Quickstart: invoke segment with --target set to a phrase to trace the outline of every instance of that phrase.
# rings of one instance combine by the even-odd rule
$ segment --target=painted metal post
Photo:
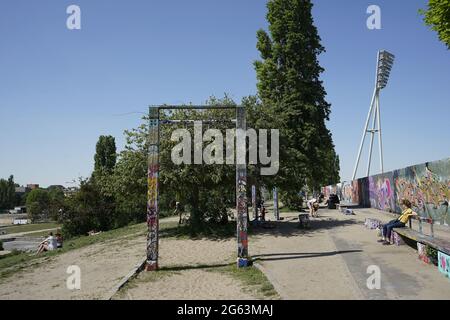
[[[249,265],[248,252],[248,245],[247,222],[248,213],[247,200],[247,180],[246,157],[246,118],[245,109],[241,107],[237,107],[236,112],[236,120],[237,118],[236,127],[236,192],[237,230],[238,256],[237,263],[238,267],[246,267]]]
[[[146,271],[154,271],[158,269],[159,219],[159,209],[158,205],[159,197],[159,128],[159,107],[150,107],[149,112],[149,139],[148,162],[148,186],[147,219],[148,230],[147,241],[147,256]]]
[[[256,196],[256,186],[254,185],[252,185],[252,204],[253,220],[256,220],[257,218],[257,213]]]
[[[279,208],[278,195],[278,191],[276,187],[273,189],[273,193],[274,209],[274,217],[276,221],[279,221]]]

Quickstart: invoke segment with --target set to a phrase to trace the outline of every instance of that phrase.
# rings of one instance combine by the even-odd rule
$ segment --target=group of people
[[[57,250],[58,248],[62,248],[63,244],[63,239],[62,235],[59,231],[54,235],[51,231],[48,235],[38,246],[38,248],[36,254],[40,254],[44,252]]]

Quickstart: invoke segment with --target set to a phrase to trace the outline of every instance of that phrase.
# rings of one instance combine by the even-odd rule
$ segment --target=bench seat
[[[450,255],[450,242],[425,235],[421,234],[414,230],[404,227],[406,228],[394,228],[393,231],[400,235],[415,241],[425,244],[438,250],[446,254]]]

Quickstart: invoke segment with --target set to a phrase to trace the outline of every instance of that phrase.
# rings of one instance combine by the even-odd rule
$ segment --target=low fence
[[[401,213],[402,209],[400,206],[401,199],[408,199],[413,205],[413,210],[422,216],[432,218],[437,224],[450,225],[450,212],[449,208],[450,190],[450,158],[442,160],[416,165],[386,173],[363,178],[349,182],[345,182],[331,186],[323,187],[322,191],[327,197],[331,194],[337,194],[343,204],[351,204],[374,208],[390,212]]]

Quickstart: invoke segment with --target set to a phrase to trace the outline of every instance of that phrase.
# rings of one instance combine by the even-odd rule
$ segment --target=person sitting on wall
[[[383,238],[377,241],[385,245],[391,245],[390,241],[392,230],[395,228],[404,228],[412,216],[418,216],[418,214],[414,212],[411,208],[412,206],[410,201],[404,198],[401,202],[401,206],[405,208],[401,215],[398,219],[393,220],[383,226]]]

